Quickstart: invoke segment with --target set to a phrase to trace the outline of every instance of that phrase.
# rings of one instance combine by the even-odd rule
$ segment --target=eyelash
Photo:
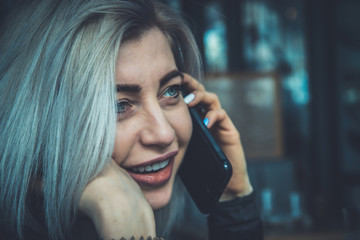
[[[133,107],[133,103],[128,99],[118,99],[116,103],[116,112],[118,120],[124,119],[129,114],[131,114],[132,113],[128,111]],[[181,85],[179,84],[175,84],[170,86],[164,90],[160,97],[163,98],[160,100],[169,100],[170,105],[171,104],[175,104],[174,99],[175,101],[178,99],[181,92]],[[168,96],[164,96],[169,93],[170,90],[175,90],[175,93],[168,94],[170,95]],[[123,104],[125,104],[125,106],[120,106]]]
[[[173,95],[169,96],[166,97],[176,98],[180,95],[181,89],[181,85],[177,84],[173,85],[172,85],[165,89],[164,93],[162,94],[163,96],[170,90],[174,90],[177,92]]]
[[[116,103],[116,113],[120,115],[120,114],[124,114],[128,108],[132,107],[132,105],[128,99],[119,99]],[[122,109],[121,111],[119,105],[122,104],[124,104],[125,102],[126,106],[125,105],[123,111]]]

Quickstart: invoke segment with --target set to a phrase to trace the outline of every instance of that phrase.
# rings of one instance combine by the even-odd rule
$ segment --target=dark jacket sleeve
[[[210,240],[217,240],[221,239],[226,240],[263,240],[263,228],[259,210],[256,203],[255,198],[255,192],[253,191],[250,195],[242,197],[238,197],[232,200],[224,202],[219,202],[218,204],[208,217],[209,237]]]

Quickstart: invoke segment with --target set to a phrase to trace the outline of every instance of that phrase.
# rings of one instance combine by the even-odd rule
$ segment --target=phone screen
[[[217,204],[232,175],[232,167],[229,161],[208,130],[199,114],[195,106],[194,108],[189,108],[192,119],[193,127],[192,136],[182,164],[179,170],[179,175],[193,200],[202,213],[209,213],[213,207]]]

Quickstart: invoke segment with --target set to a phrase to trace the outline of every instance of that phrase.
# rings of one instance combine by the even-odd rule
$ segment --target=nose
[[[145,122],[143,130],[141,132],[140,140],[142,144],[148,146],[152,145],[161,147],[163,148],[171,145],[175,138],[175,131],[170,123],[168,118],[164,112],[159,105],[155,105],[144,110],[144,122]]]

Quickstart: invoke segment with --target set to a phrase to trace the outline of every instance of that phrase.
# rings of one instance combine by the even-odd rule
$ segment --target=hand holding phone
[[[232,175],[232,167],[229,161],[203,122],[202,118],[199,113],[198,107],[193,107],[189,109],[193,125],[193,133],[186,153],[182,164],[179,170],[179,175],[193,200],[202,213],[209,213],[218,202],[228,183]]]

